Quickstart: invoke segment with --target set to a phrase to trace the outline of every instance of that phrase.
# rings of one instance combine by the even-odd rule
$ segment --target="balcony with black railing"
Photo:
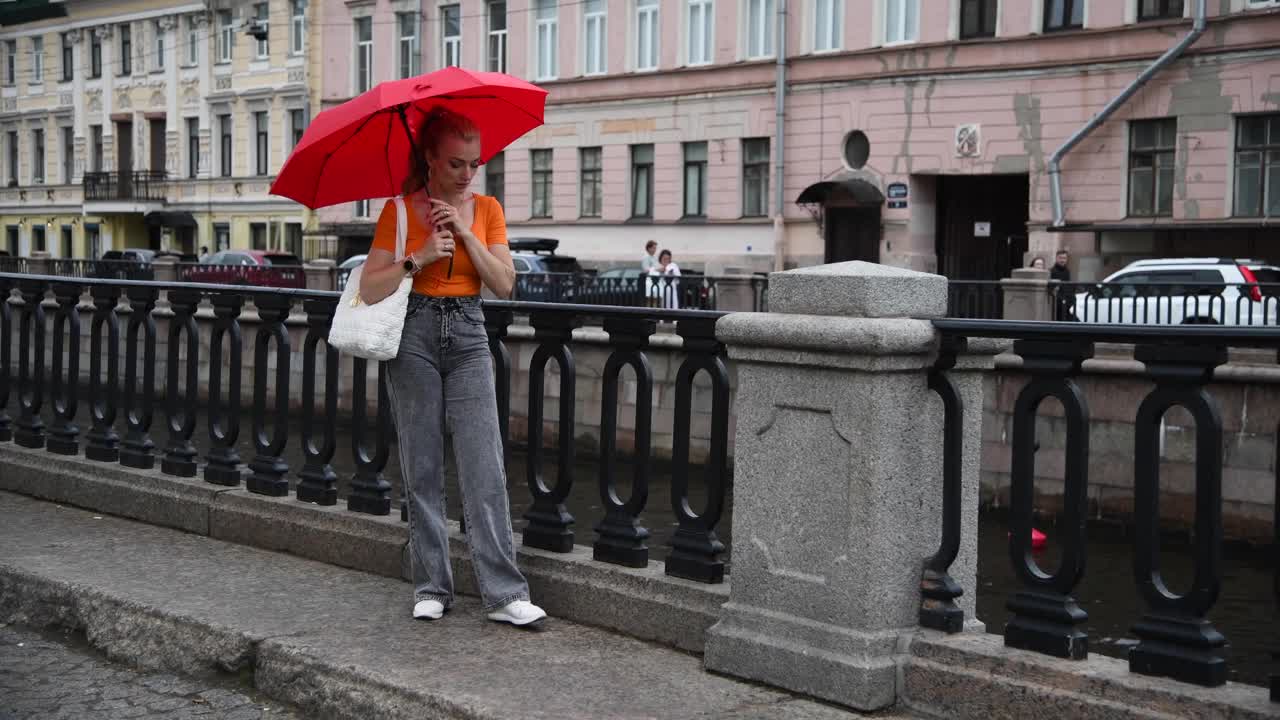
[[[100,201],[125,201],[164,202],[167,185],[167,174],[163,171],[144,170],[127,172],[85,172],[83,181],[85,202]]]

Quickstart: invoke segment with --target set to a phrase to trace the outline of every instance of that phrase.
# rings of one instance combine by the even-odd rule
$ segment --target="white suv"
[[[1094,286],[1069,284],[1059,291],[1068,297],[1075,292],[1075,305],[1060,309],[1082,322],[1137,324],[1203,324],[1277,326],[1280,307],[1280,268],[1254,260],[1205,258],[1137,260]]]

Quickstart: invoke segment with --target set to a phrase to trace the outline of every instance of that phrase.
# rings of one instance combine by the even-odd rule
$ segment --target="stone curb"
[[[0,455],[0,489],[258,548],[283,552],[334,565],[409,580],[407,530],[396,512],[382,517],[350,512],[343,503],[326,507],[296,501],[293,497],[273,498],[249,493],[246,489],[211,485],[198,478],[184,479],[103,463],[5,444]],[[706,630],[719,619],[719,608],[728,598],[728,585],[705,585],[665,575],[663,562],[650,562],[647,568],[632,569],[593,561],[591,547],[579,545],[564,555],[518,546],[519,561],[526,574],[534,599],[552,615],[701,654]],[[478,596],[465,536],[451,521],[451,556],[457,592]]]

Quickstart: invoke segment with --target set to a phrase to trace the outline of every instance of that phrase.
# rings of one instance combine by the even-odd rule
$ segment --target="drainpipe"
[[[785,204],[784,176],[785,140],[786,52],[787,24],[787,0],[777,0],[776,45],[775,118],[775,169],[774,176],[775,198],[774,229],[774,271],[780,271],[784,268],[785,240],[784,208]]]
[[[1051,156],[1048,165],[1053,213],[1053,227],[1062,227],[1066,221],[1061,188],[1060,165],[1062,158],[1111,116],[1155,75],[1183,54],[1203,33],[1206,27],[1206,0],[1196,0],[1192,30],[1179,42],[1168,50],[1124,89],[1084,126],[1078,130]]]

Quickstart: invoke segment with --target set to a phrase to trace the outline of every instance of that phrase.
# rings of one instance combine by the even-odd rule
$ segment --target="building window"
[[[101,172],[104,164],[104,160],[103,129],[102,125],[90,125],[90,170],[93,172]]]
[[[366,199],[354,201],[353,216],[358,219],[368,219],[370,216],[370,201]]]
[[[713,34],[714,16],[712,0],[688,0],[687,61],[688,65],[704,65],[712,62],[714,46],[713,41]]]
[[[265,3],[259,3],[254,6],[255,15],[254,20],[256,27],[262,36],[260,39],[255,39],[256,43],[255,54],[257,59],[267,59],[269,56],[269,4]]]
[[[100,78],[102,73],[102,45],[100,39],[95,31],[90,30],[90,78]]]
[[[706,213],[708,144],[704,142],[688,142],[683,145],[684,157],[684,204],[683,213],[685,217],[705,217]]]
[[[770,142],[768,138],[743,139],[743,215],[749,217],[758,217],[767,215],[768,199]]]
[[[747,52],[748,58],[758,58],[771,57],[774,53],[774,0],[746,0],[746,12]]]
[[[399,32],[398,42],[399,78],[407,78],[421,74],[421,56],[418,14],[414,12],[396,13],[397,25]]]
[[[307,0],[290,0],[290,55],[300,55],[305,51],[306,43],[306,20]]]
[[[60,227],[61,233],[61,258],[72,258],[74,255],[73,228],[67,224]]]
[[[255,139],[255,169],[257,175],[268,175],[269,150],[269,119],[267,111],[259,111],[254,113]]]
[[[284,247],[285,251],[297,257],[302,258],[302,225],[299,223],[286,223],[285,228]]]
[[[500,152],[490,159],[485,165],[485,193],[497,199],[500,204],[503,202],[505,193],[505,154]]]
[[[34,84],[39,84],[43,82],[44,65],[43,42],[43,38],[34,36],[31,40],[32,64],[32,75],[31,82]]]
[[[73,79],[73,46],[70,33],[62,33],[61,38],[61,81],[68,82]]]
[[[488,70],[505,73],[507,69],[507,28],[506,3],[490,1],[488,5]]]
[[[267,227],[266,223],[256,223],[250,223],[250,231],[251,249],[256,250],[268,250],[267,237]]]
[[[119,75],[123,76],[132,74],[132,53],[131,26],[127,24],[120,24],[117,31],[119,40]]]
[[[998,0],[962,0],[960,11],[960,39],[966,39],[995,37],[996,32],[996,25]]]
[[[219,10],[217,16],[218,33],[217,37],[218,63],[231,63],[234,41],[234,35],[232,14],[231,10]]]
[[[300,142],[304,134],[307,124],[305,112],[303,109],[289,109],[290,127],[290,151],[292,151]]]
[[[885,44],[915,42],[918,36],[919,0],[885,0]]]
[[[636,218],[653,218],[654,168],[654,146],[649,144],[631,146],[631,217]]]
[[[223,223],[216,223],[213,225],[214,237],[214,252],[226,250],[230,248],[230,229],[229,224]]]
[[[188,178],[197,178],[199,171],[199,118],[187,118],[186,121],[188,164]]]
[[[39,252],[47,252],[46,229],[44,225],[37,222],[32,227],[32,250]]]
[[[536,71],[538,80],[552,80],[558,76],[558,21],[556,0],[537,0],[535,24]]]
[[[580,216],[585,217],[600,217],[602,212],[602,149],[598,147],[580,149]]]
[[[372,27],[372,18],[368,17],[355,19],[356,50],[355,69],[355,90],[357,94],[368,91],[372,86],[372,58],[373,50]]]
[[[584,10],[585,59],[584,68],[585,74],[592,75],[605,73],[607,65],[606,52],[606,7],[605,0],[587,0]]]
[[[33,145],[32,149],[33,171],[32,176],[34,184],[42,184],[45,180],[45,138],[43,129],[37,129],[32,132]]]
[[[1048,32],[1073,29],[1083,28],[1083,20],[1084,0],[1045,0],[1044,31]]]
[[[1138,19],[1141,21],[1174,18],[1181,18],[1184,14],[1184,0],[1139,0],[1139,6]]]
[[[552,214],[552,150],[548,149],[531,150],[532,184],[532,194],[531,201],[533,218],[549,218]]]
[[[461,21],[459,4],[453,4],[440,7],[441,18],[442,38],[441,48],[442,52],[441,64],[445,67],[460,65]]]
[[[8,184],[16,187],[19,183],[18,172],[19,174],[19,146],[18,133],[10,130],[7,135],[8,169]]]
[[[87,257],[91,259],[96,259],[100,257],[101,253],[101,238],[99,225],[95,223],[86,223],[84,227],[85,240],[87,251]]]
[[[159,70],[163,70],[165,65],[165,54],[164,31],[161,25],[160,21],[155,21],[153,25],[154,39],[155,43],[154,50],[154,69]]]
[[[19,227],[14,225],[6,226],[6,248],[10,256],[17,257],[20,253],[19,241],[20,233]]]
[[[1271,115],[1242,117],[1238,119],[1237,128],[1235,182],[1235,214],[1239,216],[1256,216],[1280,217],[1280,114]]]
[[[61,134],[62,183],[66,184],[71,184],[74,176],[74,128],[70,127],[61,127]]]
[[[1129,161],[1129,216],[1159,216],[1172,214],[1176,135],[1176,118],[1138,121],[1131,122]]]
[[[641,71],[657,69],[658,65],[659,39],[659,5],[658,0],[636,0],[636,69]]]
[[[188,16],[186,19],[186,64],[193,67],[199,63],[199,45],[200,39],[199,30],[196,24],[195,16]]]
[[[232,118],[230,114],[222,114],[218,116],[219,122],[219,147],[220,163],[219,170],[222,177],[230,177],[232,173]]]
[[[842,42],[843,14],[843,0],[815,0],[814,12],[813,49],[818,52],[832,51],[840,49]]]
[[[17,53],[17,40],[7,40],[5,43],[5,71],[6,85],[11,86],[16,85]]]

